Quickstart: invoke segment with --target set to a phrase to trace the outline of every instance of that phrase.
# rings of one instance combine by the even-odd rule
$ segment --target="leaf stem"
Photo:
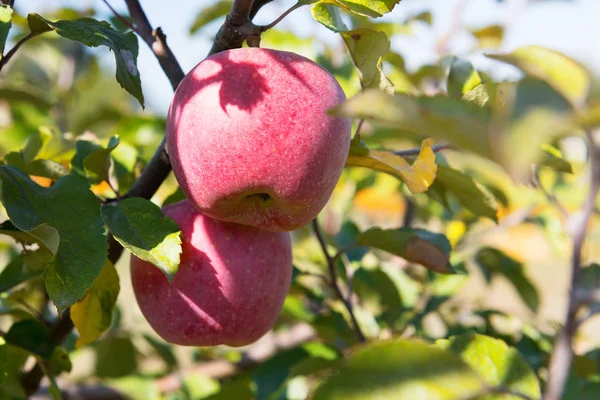
[[[3,56],[0,60],[0,71],[4,67],[7,62],[14,56],[17,51],[24,43],[33,38],[37,36],[42,33],[36,33],[30,32],[30,33],[17,42],[10,51]]]
[[[594,211],[596,198],[600,190],[600,148],[595,142],[591,133],[587,132],[591,164],[590,187],[587,198],[580,212],[571,218],[575,218],[572,231],[573,241],[573,247],[571,259],[571,278],[569,302],[565,325],[555,342],[554,348],[550,358],[548,369],[549,376],[543,400],[560,400],[566,384],[574,355],[572,344],[578,326],[577,315],[582,304],[578,296],[582,275],[582,249],[584,244],[591,215]]]
[[[359,325],[354,312],[352,302],[349,300],[351,296],[344,296],[338,283],[335,268],[335,259],[330,256],[322,233],[320,227],[316,218],[312,222],[313,229],[326,259],[330,278],[330,284],[337,296],[343,303],[350,316],[355,334],[360,342],[366,342],[366,339]]]
[[[288,15],[295,10],[303,6],[304,5],[299,2],[288,9],[287,10],[275,20],[269,24],[264,26],[260,26],[259,28],[261,32],[263,32],[274,27],[275,26],[280,22]]]

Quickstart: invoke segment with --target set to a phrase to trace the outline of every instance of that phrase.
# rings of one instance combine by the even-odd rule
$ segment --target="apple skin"
[[[224,344],[231,346],[241,346],[249,344],[257,340],[271,329],[279,314],[290,285],[292,270],[291,241],[288,233],[264,231],[248,226],[215,220],[198,212],[188,201],[184,201],[164,207],[164,213],[178,223],[182,231],[182,251],[179,269],[171,285],[161,270],[151,264],[131,255],[131,275],[134,292],[142,313],[156,332],[165,340],[175,344],[193,346],[210,346]]]
[[[273,231],[291,231],[309,223],[325,207],[341,174],[347,158],[351,136],[351,120],[326,115],[326,111],[347,99],[333,76],[318,64],[295,53],[257,48],[243,48],[221,52],[204,60],[188,73],[177,89],[169,110],[166,135],[169,155],[175,176],[186,197],[203,213],[219,220],[234,222]]]

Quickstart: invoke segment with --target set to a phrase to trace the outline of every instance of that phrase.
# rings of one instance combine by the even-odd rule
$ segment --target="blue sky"
[[[434,35],[425,26],[416,26],[413,35],[405,36],[397,35],[392,41],[393,47],[404,55],[409,69],[415,69],[423,63],[434,61],[437,56],[435,52],[435,39],[447,32],[453,21],[458,3],[464,3],[459,19],[466,27],[482,27],[491,23],[506,24],[507,28],[503,50],[509,51],[523,45],[535,44],[558,50],[576,59],[595,71],[600,73],[600,0],[548,1],[507,0],[499,3],[495,0],[403,0],[386,18],[391,21],[402,21],[407,16],[425,9],[434,12]],[[190,37],[187,32],[200,8],[199,4],[208,4],[207,0],[174,0],[166,7],[164,1],[154,0],[144,0],[142,4],[153,26],[161,26],[168,37],[168,42],[186,72],[204,58],[210,47],[211,36],[219,27],[215,24],[206,27],[203,32]],[[147,46],[141,44],[138,63],[148,107],[159,114],[166,114],[172,91],[167,80]],[[302,36],[313,35],[328,42],[338,40],[338,36],[311,20],[309,7],[303,7],[292,14],[281,24],[281,28],[292,30]],[[42,14],[46,10],[59,6],[82,7],[94,6],[104,18],[111,14],[101,0],[67,0],[50,2],[46,0],[17,0],[17,10],[22,13],[35,12]],[[257,17],[257,23],[268,23],[293,4],[295,0],[276,0],[261,11]],[[470,36],[464,33],[455,36],[451,49],[454,54],[460,55],[470,48]],[[491,63],[484,57],[475,55],[469,58],[479,67],[484,68]],[[125,10],[124,2],[120,0],[108,0],[118,10]],[[112,56],[106,51],[106,63],[114,63]]]

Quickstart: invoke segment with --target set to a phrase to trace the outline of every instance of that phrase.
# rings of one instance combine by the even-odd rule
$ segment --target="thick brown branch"
[[[218,32],[215,38],[211,49],[209,55],[215,54],[229,49],[240,48],[245,40],[251,36],[260,36],[260,28],[252,23],[251,18],[252,14],[258,12],[258,9],[253,9],[254,0],[233,0],[232,8]]]

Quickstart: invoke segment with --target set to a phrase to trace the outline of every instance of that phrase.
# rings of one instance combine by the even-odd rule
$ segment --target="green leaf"
[[[383,73],[381,64],[384,56],[390,49],[390,43],[385,33],[367,28],[358,29],[341,33],[347,48],[351,56],[353,63],[357,69],[362,88],[378,88],[389,94],[394,92],[393,84],[387,79]]]
[[[517,291],[521,298],[531,311],[536,312],[538,311],[540,301],[538,291],[534,284],[526,275],[523,264],[495,248],[486,247],[479,250],[475,257],[475,261],[479,264],[481,268],[490,273],[492,276],[497,275],[503,276],[510,281]]]
[[[333,4],[347,11],[357,14],[372,17],[380,17],[390,12],[401,0],[321,0],[319,3]]]
[[[119,281],[119,277],[112,263],[108,260],[92,286],[88,291],[83,299],[71,306],[71,318],[80,335],[76,342],[76,347],[81,347],[98,339],[106,329],[110,327],[113,313],[120,288]]]
[[[445,235],[431,232],[421,229],[405,228],[389,229],[372,228],[362,233],[357,237],[356,241],[358,245],[371,247],[379,249],[401,257],[408,261],[420,264],[431,270],[441,273],[455,273],[449,262],[451,246]]]
[[[482,83],[478,73],[469,61],[462,59],[454,58],[450,65],[448,80],[448,92],[449,96],[459,99],[463,98],[464,95]]]
[[[63,372],[70,372],[72,369],[72,364],[67,351],[64,347],[57,346],[54,350],[52,355],[49,361],[49,373],[54,376],[58,375]]]
[[[183,192],[180,187],[178,187],[175,192],[174,192],[166,198],[162,205],[164,207],[170,204],[172,204],[185,200],[186,198],[185,194]]]
[[[85,179],[72,174],[59,179],[51,188],[45,188],[38,185],[21,172],[13,167],[0,166],[0,175],[2,202],[14,226],[32,236],[47,247],[54,254],[44,272],[46,289],[55,305],[61,310],[81,299],[92,285],[105,263],[108,245],[105,237],[102,219],[99,212],[100,203],[90,190]],[[77,218],[64,218],[72,214]]]
[[[338,7],[333,6],[329,4],[315,4],[311,9],[312,18],[334,32],[343,32],[348,30],[348,28],[343,21],[340,14]]]
[[[20,347],[32,353],[40,356],[44,358],[50,358],[52,355],[56,344],[50,335],[48,328],[38,321],[30,319],[26,319],[13,324],[5,337],[7,343]]]
[[[257,387],[255,400],[267,400],[278,390],[288,377],[292,366],[308,356],[308,354],[303,348],[296,348],[280,352],[259,366],[251,376]]]
[[[490,218],[497,222],[497,204],[493,195],[481,185],[477,184],[472,178],[459,171],[448,166],[438,165],[437,175],[433,186],[441,187],[446,191],[453,194],[458,200],[461,205],[476,215]]]
[[[5,292],[26,281],[42,275],[45,267],[52,257],[52,254],[44,246],[35,252],[27,251],[17,256],[4,268],[0,274],[0,293]]]
[[[503,387],[538,400],[541,396],[540,385],[534,372],[516,349],[509,346],[501,340],[478,334],[469,333],[458,336],[439,340],[435,344],[446,350],[458,354],[469,366],[474,369],[489,387]],[[508,395],[484,397],[488,399],[517,399],[517,397]]]
[[[181,248],[181,232],[179,226],[172,220],[164,215],[159,207],[147,200],[140,198],[129,198],[124,200],[103,205],[101,211],[102,217],[117,241],[139,258],[155,265],[162,271],[171,283],[177,272],[180,260]]]
[[[136,35],[132,32],[122,33],[112,28],[108,22],[100,21],[90,18],[83,18],[72,20],[59,20],[55,22],[49,21],[36,14],[29,14],[28,19],[32,31],[41,31],[55,30],[57,34],[72,41],[76,41],[89,47],[106,46],[113,51],[116,61],[116,78],[120,85],[137,99],[144,108],[144,99],[141,87],[140,75],[137,65],[137,60],[139,48]]]
[[[83,166],[86,173],[87,177],[93,181],[108,181],[108,172],[110,164],[110,154],[116,147],[119,143],[119,136],[112,136],[110,139],[106,148],[96,151],[86,156],[83,161]]]
[[[137,358],[137,351],[130,337],[125,337],[109,335],[106,339],[95,342],[94,346],[96,350],[96,357],[95,374],[101,378],[120,378],[135,373],[138,365]]]
[[[143,334],[144,339],[153,347],[156,353],[166,364],[169,371],[177,367],[178,364],[177,359],[174,353],[171,345],[162,340],[158,340],[151,336],[147,334]]]
[[[18,152],[12,152],[7,154],[4,159],[5,162],[10,165],[14,165],[18,167],[32,162],[38,155],[47,146],[48,142],[52,139],[52,135],[50,131],[45,129],[41,129],[37,132],[29,136],[23,149]]]
[[[198,13],[193,23],[189,30],[190,35],[195,33],[207,24],[217,19],[225,16],[229,11],[233,2],[232,0],[221,0],[208,6],[201,9]]]
[[[5,45],[11,25],[12,16],[13,12],[12,8],[6,4],[0,4],[0,60],[4,52]]]
[[[361,346],[347,358],[341,368],[329,376],[317,387],[313,397],[314,400],[347,400],[380,399],[413,400],[417,399],[454,400],[460,398],[468,398],[480,392],[484,386],[478,377],[458,356],[434,346],[418,341],[397,339],[389,341],[380,341]]]
[[[121,393],[125,394],[127,399],[132,400],[158,400],[162,399],[158,382],[155,378],[131,375],[133,376],[127,376],[117,379],[112,379],[106,382],[108,386],[115,388]]]
[[[564,159],[562,154],[560,150],[550,145],[543,145],[542,148],[543,151],[542,156],[538,162],[540,166],[549,167],[561,172],[572,174],[573,172],[572,166],[570,162]]]
[[[581,107],[584,103],[588,95],[590,88],[590,78],[588,72],[583,66],[561,53],[545,48],[537,46],[527,46],[519,48],[510,54],[486,54],[488,57],[511,64],[519,68],[527,74],[544,80],[564,96],[576,107]]]
[[[460,148],[471,151],[488,158],[492,155],[488,134],[488,128],[491,117],[490,110],[467,102],[442,96],[429,97],[425,96],[418,97],[401,94],[390,96],[379,90],[370,89],[362,92],[332,110],[332,114],[354,118],[370,120],[393,128],[431,137],[437,140],[450,142]]]
[[[31,33],[37,35],[54,30],[52,26],[49,21],[45,20],[44,18],[39,15],[35,13],[30,13],[27,17],[28,26],[29,26]]]

